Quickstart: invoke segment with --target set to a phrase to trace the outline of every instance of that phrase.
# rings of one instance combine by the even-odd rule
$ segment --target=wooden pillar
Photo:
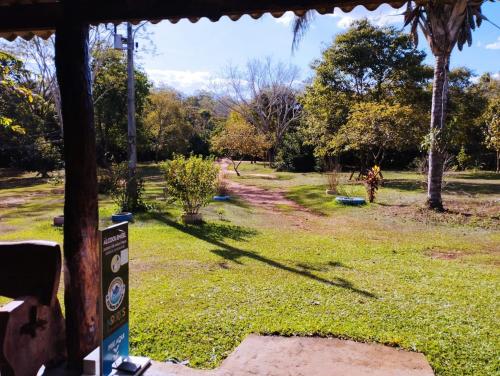
[[[99,344],[99,269],[98,246],[98,216],[95,133],[89,62],[88,39],[89,26],[79,21],[78,1],[63,1],[64,18],[56,28],[56,61],[57,77],[60,89],[64,127],[65,193],[64,219],[65,303],[68,362],[70,368],[80,371],[82,364],[82,359]]]

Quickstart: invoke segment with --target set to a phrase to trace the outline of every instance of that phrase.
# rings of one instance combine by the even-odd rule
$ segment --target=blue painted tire
[[[340,196],[336,197],[335,201],[344,205],[350,205],[357,206],[366,204],[366,200],[364,198],[358,197],[351,197]]]
[[[121,213],[113,214],[111,218],[113,222],[117,223],[122,222],[131,222],[133,219],[133,214],[129,212],[125,212]]]
[[[230,200],[230,196],[227,195],[223,196],[222,196],[217,195],[213,197],[213,200],[216,201],[226,201]]]

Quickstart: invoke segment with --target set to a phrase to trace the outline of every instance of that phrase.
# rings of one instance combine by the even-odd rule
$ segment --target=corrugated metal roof
[[[203,0],[195,2],[184,1],[187,10],[181,14],[158,18],[154,17],[154,9],[149,8],[147,12],[138,11],[137,18],[131,18],[136,16],[134,11],[129,12],[132,16],[124,18],[121,10],[116,12],[116,16],[108,9],[106,15],[100,18],[98,22],[91,22],[92,24],[105,23],[117,23],[129,21],[136,24],[142,21],[150,21],[156,23],[165,19],[175,24],[182,19],[188,19],[193,23],[205,17],[214,22],[225,16],[234,21],[239,20],[244,14],[256,19],[267,13],[276,18],[280,17],[287,11],[291,10],[299,17],[309,10],[315,9],[319,14],[333,13],[335,8],[340,9],[345,12],[349,12],[360,4],[369,10],[374,10],[383,4],[387,4],[397,9],[405,4],[406,0],[346,0],[290,1],[289,8],[286,1],[280,1],[270,0],[270,2],[254,0],[248,10],[241,6],[242,1],[231,10],[231,1],[211,0]],[[59,0],[0,0],[0,17],[3,10],[14,7],[20,9],[24,6],[28,7],[35,6],[42,10],[46,8],[53,13],[58,10],[61,5]],[[0,37],[11,41],[18,37],[29,40],[36,36],[46,39],[54,33],[54,28],[49,27],[40,29],[37,25],[32,29],[28,27],[18,30],[3,30],[0,22]],[[140,8],[144,0],[123,0],[123,5],[134,3],[134,9]],[[176,1],[175,6],[177,10],[182,9],[182,2]],[[94,14],[99,15],[99,5],[92,3],[96,8]],[[199,9],[193,8],[193,4],[199,5]],[[144,18],[143,13],[153,16]],[[101,0],[103,4],[107,0]],[[41,24],[37,20],[36,24]]]

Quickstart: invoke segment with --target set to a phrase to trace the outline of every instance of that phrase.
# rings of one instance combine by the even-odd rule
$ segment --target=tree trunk
[[[70,368],[81,371],[83,358],[98,346],[100,336],[99,305],[99,289],[98,214],[96,162],[96,144],[89,64],[88,37],[89,27],[79,21],[78,2],[64,1],[64,16],[56,31],[56,41],[55,45],[57,76],[61,94],[62,113],[64,122],[64,157],[66,174],[65,179],[64,230],[65,286],[64,297],[65,303],[68,362]]]
[[[496,155],[496,172],[499,173],[500,173],[500,150],[497,150]]]
[[[430,140],[429,157],[428,188],[428,207],[435,210],[443,210],[441,193],[442,189],[443,167],[442,132],[444,128],[446,119],[446,110],[448,98],[448,85],[449,53],[435,56],[434,82],[433,83],[432,103],[430,132],[431,136]]]

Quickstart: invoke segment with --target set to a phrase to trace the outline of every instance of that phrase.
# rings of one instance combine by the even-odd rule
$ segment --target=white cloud
[[[294,18],[295,17],[293,12],[289,11],[286,11],[282,16],[278,18],[274,18],[274,21],[284,26],[289,26],[292,22]]]
[[[500,49],[500,37],[498,37],[497,41],[486,45],[485,48],[488,49],[496,50]]]
[[[182,93],[189,95],[202,90],[219,92],[227,89],[229,84],[229,80],[221,76],[217,76],[210,72],[206,71],[176,70],[162,69],[145,69],[148,76],[155,86],[168,86]],[[247,81],[243,80],[244,84]]]
[[[198,90],[205,90],[209,89],[212,78],[212,74],[207,71],[174,70],[156,69],[145,69],[148,75],[154,83],[156,85],[166,85],[185,93],[191,93]]]
[[[353,11],[346,13],[336,8],[334,13],[328,15],[334,18],[338,19],[337,24],[336,24],[339,28],[346,29],[350,26],[353,21],[366,18],[374,24],[378,26],[385,26],[402,23],[403,18],[401,9],[394,9],[389,6],[382,5],[376,11],[370,11],[361,6],[356,7]]]

